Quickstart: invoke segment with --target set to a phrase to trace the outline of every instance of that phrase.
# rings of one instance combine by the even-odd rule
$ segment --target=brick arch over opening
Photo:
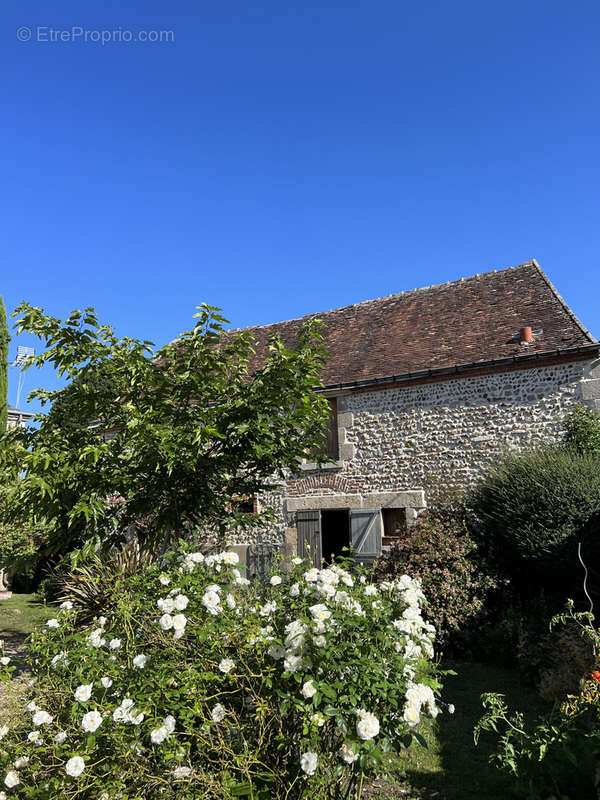
[[[306,477],[298,481],[295,488],[298,495],[303,495],[308,494],[316,489],[328,489],[338,493],[346,494],[353,493],[355,490],[349,480],[343,476],[338,474],[332,475],[322,475]]]

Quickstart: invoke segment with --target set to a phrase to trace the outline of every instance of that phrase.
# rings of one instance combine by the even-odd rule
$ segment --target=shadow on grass
[[[514,792],[511,780],[488,762],[498,740],[493,735],[483,734],[477,747],[473,743],[473,728],[483,713],[480,697],[483,692],[497,692],[505,694],[510,708],[522,710],[528,715],[535,715],[549,709],[532,687],[526,686],[515,671],[483,664],[461,662],[447,666],[459,674],[446,677],[443,696],[446,702],[454,704],[456,708],[454,716],[445,712],[439,715],[437,723],[425,723],[420,730],[428,742],[428,750],[415,750],[402,759],[400,773],[418,796],[443,800],[511,800],[518,797]]]

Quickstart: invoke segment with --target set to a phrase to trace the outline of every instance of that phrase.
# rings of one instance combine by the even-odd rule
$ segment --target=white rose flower
[[[226,603],[229,608],[232,609],[236,608],[236,603],[235,599],[231,593],[230,593],[226,595]]]
[[[168,716],[164,718],[164,726],[167,730],[169,734],[173,733],[175,729],[176,724],[176,720],[172,715],[168,715]]]
[[[230,672],[235,666],[233,659],[222,659],[219,664],[218,667],[220,671],[226,674]]]
[[[268,654],[273,658],[277,660],[284,658],[285,654],[285,649],[280,645],[276,643],[272,643],[268,649]]]
[[[20,769],[28,764],[30,760],[28,756],[22,756],[15,761],[14,765],[16,769]]]
[[[294,557],[292,560],[292,563],[297,566],[301,564],[302,564],[302,558],[298,557]]]
[[[142,654],[135,656],[132,662],[136,668],[143,669],[148,661],[148,656]]]
[[[85,763],[82,757],[78,756],[74,756],[67,761],[65,768],[67,774],[72,777],[76,777],[80,776],[83,772],[85,768]]]
[[[322,604],[318,604],[310,607],[309,609],[315,620],[321,621],[325,621],[331,617],[331,612],[326,605]]]
[[[33,713],[38,710],[38,708],[37,704],[33,701],[31,701],[26,707],[29,712]]]
[[[98,624],[103,628],[105,627],[107,620],[108,619],[104,616],[100,616],[98,619]]]
[[[185,610],[188,605],[189,601],[188,597],[182,594],[175,597],[175,609],[181,611]]]
[[[187,622],[187,618],[182,614],[176,614],[173,618],[172,623],[173,621],[173,628],[177,631],[183,632],[185,628]]]
[[[181,779],[186,777],[190,775],[192,771],[190,767],[181,766],[174,769],[173,774],[174,779]]]
[[[67,600],[60,604],[60,608],[63,609],[70,610],[74,607],[72,602]]]
[[[221,609],[220,602],[220,597],[218,593],[214,591],[207,590],[203,596],[201,601],[209,613],[213,615],[218,615]]]
[[[87,732],[95,732],[102,723],[102,715],[97,711],[90,711],[83,716],[81,723],[83,730]]]
[[[18,774],[15,770],[11,770],[6,773],[4,780],[5,785],[10,789],[16,786],[20,783],[20,779]]]
[[[113,685],[113,681],[110,677],[106,676],[102,677],[100,682],[103,687],[107,689],[111,687]]]
[[[293,673],[297,671],[301,668],[302,664],[302,657],[297,655],[292,652],[287,654],[284,659],[284,670]]]
[[[211,717],[213,722],[217,723],[221,722],[224,718],[226,714],[224,707],[219,703],[214,706],[211,712]]]
[[[38,730],[34,730],[29,733],[27,737],[29,741],[40,746],[43,742],[40,732]]]
[[[62,731],[58,733],[57,733],[54,738],[55,740],[58,744],[62,744],[66,740],[67,736],[66,732]]]
[[[357,735],[364,740],[369,740],[378,735],[380,729],[379,722],[376,716],[371,713],[361,709],[358,712],[358,718],[356,726]]]
[[[81,702],[85,702],[89,700],[91,696],[92,692],[93,684],[89,684],[83,685],[78,686],[74,693],[74,697],[76,701]]]
[[[11,659],[11,658],[7,656],[4,656],[0,658],[0,664],[4,666],[6,666],[10,663]]]
[[[407,722],[410,727],[414,727],[419,723],[420,719],[420,706],[410,705],[407,704],[404,709],[403,718],[405,722]]]
[[[359,754],[353,750],[352,745],[344,742],[341,747],[339,752],[342,758],[347,764],[351,764],[355,762],[358,758]]]
[[[170,597],[166,598],[160,599],[157,602],[157,607],[162,611],[169,614],[175,609],[175,600]]]
[[[9,726],[7,725],[4,725],[0,726],[0,740],[1,740],[6,736],[9,731]]]
[[[281,576],[277,575],[273,575],[270,579],[270,585],[273,586],[277,586],[281,584],[282,580]]]
[[[297,583],[292,584],[289,590],[289,594],[293,597],[297,597],[298,596],[300,592],[300,588],[299,583],[295,582]]]
[[[169,576],[165,574],[161,574],[159,577],[159,582],[164,586],[166,586],[170,584],[170,580]]]
[[[453,704],[449,704],[447,709],[449,714],[454,714],[455,712],[455,707]]]
[[[113,650],[116,650],[120,648],[122,643],[120,638],[114,638],[110,640],[109,644],[109,648]]]
[[[300,762],[301,768],[307,775],[311,776],[315,774],[317,766],[318,758],[317,754],[309,751],[302,754]]]
[[[173,626],[173,617],[168,613],[164,613],[159,620],[160,627],[165,631],[170,630]]]
[[[60,627],[60,624],[58,620],[59,619],[53,618],[51,619],[50,619],[46,622],[46,626],[50,628],[56,628]]]
[[[364,592],[366,596],[373,596],[377,595],[377,588],[376,586],[371,584],[366,586]]]
[[[160,744],[166,739],[169,734],[169,732],[164,725],[152,730],[150,734],[150,738],[153,744]]]
[[[46,712],[47,711],[39,710],[33,714],[32,721],[35,726],[38,727],[45,724],[50,724],[53,720],[53,716]]]
[[[239,563],[239,557],[237,553],[233,551],[229,551],[222,554],[222,559],[223,563],[230,565],[235,565]]]
[[[62,653],[57,654],[52,658],[51,663],[53,669],[55,669],[62,664],[66,666],[68,663],[65,652],[60,652]]]
[[[93,631],[87,638],[90,645],[95,648],[99,648],[103,646],[107,641],[102,636],[104,632],[102,628],[98,628]]]
[[[302,695],[307,699],[312,698],[316,694],[317,690],[314,684],[312,678],[303,684],[301,691]]]

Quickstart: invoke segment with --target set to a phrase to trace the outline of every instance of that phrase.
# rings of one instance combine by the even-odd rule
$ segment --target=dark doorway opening
[[[347,509],[321,510],[321,528],[322,556],[324,564],[329,564],[337,557],[344,555],[348,555],[348,552],[342,553],[343,548],[349,548],[350,544],[350,515]]]

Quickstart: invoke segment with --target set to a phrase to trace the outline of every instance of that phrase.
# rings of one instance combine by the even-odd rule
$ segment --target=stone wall
[[[464,376],[386,389],[363,390],[338,396],[340,461],[317,471],[313,465],[304,465],[297,476],[289,476],[283,496],[268,498],[280,521],[268,526],[263,537],[274,542],[293,538],[296,509],[303,507],[336,507],[336,496],[345,501],[339,507],[370,506],[369,497],[385,493],[397,499],[389,503],[395,507],[407,493],[424,489],[426,499],[434,499],[440,490],[466,488],[473,485],[487,465],[507,450],[520,450],[537,445],[559,441],[560,419],[576,401],[596,405],[596,391],[600,385],[600,362],[575,361],[549,366],[513,370],[469,377]],[[297,498],[313,498],[310,502],[299,505]],[[413,509],[406,518],[416,517]]]

